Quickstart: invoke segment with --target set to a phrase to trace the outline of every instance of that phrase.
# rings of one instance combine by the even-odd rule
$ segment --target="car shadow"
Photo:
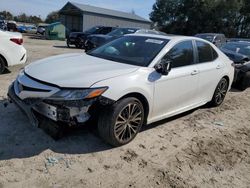
[[[15,158],[27,158],[35,156],[47,150],[50,150],[56,153],[65,154],[79,154],[94,153],[112,149],[112,147],[101,140],[97,135],[92,125],[88,125],[81,127],[76,128],[68,129],[64,137],[57,141],[54,140],[40,129],[35,127],[32,127],[29,122],[25,115],[13,104],[7,104],[7,99],[3,100],[0,100],[0,160],[7,160]]]
[[[2,74],[2,75],[11,73],[11,72],[7,67]]]
[[[66,49],[67,48],[67,49],[71,49],[71,48],[67,47],[67,46],[57,46],[57,45],[52,46],[56,48],[63,48],[63,49]],[[73,48],[72,49],[73,49]]]
[[[45,36],[46,35],[34,34],[30,34],[26,33],[22,35],[29,37],[27,38],[32,39],[43,40],[47,40]]]
[[[205,106],[204,106],[194,109],[191,110],[177,115],[172,117],[161,120],[154,123],[152,123],[142,127],[141,132],[147,131],[149,130],[157,127],[164,124],[169,123],[176,120],[180,118],[182,118],[191,114],[195,112],[196,110],[204,108],[208,108]]]
[[[237,93],[244,92],[240,90],[232,87],[230,90],[230,92],[235,93]]]

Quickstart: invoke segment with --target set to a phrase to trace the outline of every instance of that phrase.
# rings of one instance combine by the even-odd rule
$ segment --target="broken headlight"
[[[102,88],[78,89],[65,89],[61,90],[50,97],[49,99],[54,100],[77,100],[90,99],[98,97],[102,95],[108,88],[109,87],[102,87]]]

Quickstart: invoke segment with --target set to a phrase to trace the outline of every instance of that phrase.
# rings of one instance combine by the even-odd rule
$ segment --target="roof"
[[[162,39],[172,40],[176,41],[185,40],[196,40],[201,41],[212,44],[212,43],[203,39],[191,36],[174,35],[168,34],[163,35],[159,34],[149,34],[143,33],[145,34],[138,33],[140,34],[136,33],[133,33],[135,34],[127,34],[130,36],[137,36],[150,37]]]
[[[199,33],[194,36],[199,35],[225,35],[222,33]]]
[[[80,10],[80,11],[85,12],[94,13],[99,14],[112,16],[122,18],[133,20],[135,20],[143,22],[150,23],[150,21],[139,16],[135,14],[123,12],[115,10],[108,9],[104,8],[97,7],[84,4],[81,4],[73,2],[68,2],[65,6],[69,4],[73,5],[74,6]]]

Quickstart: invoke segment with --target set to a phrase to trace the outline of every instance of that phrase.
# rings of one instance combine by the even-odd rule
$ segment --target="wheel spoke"
[[[141,117],[136,117],[138,118],[134,118],[130,121],[137,123],[139,121],[140,122],[141,121]]]
[[[135,110],[135,106],[137,105],[133,104],[132,106],[130,115],[132,116]]]
[[[125,121],[126,123],[126,118],[125,118],[120,114],[118,118],[122,119],[124,123]]]
[[[143,118],[143,112],[140,106],[135,102],[131,103],[130,103],[126,106],[123,109],[118,116],[115,124],[114,131],[116,138],[120,140],[120,142],[126,142],[132,139],[137,133],[139,129],[142,124]]]
[[[121,139],[126,131],[126,127],[122,129],[117,135],[119,138],[121,135]]]
[[[121,129],[120,128],[125,126],[125,124],[116,124],[116,126],[115,130]]]
[[[128,134],[129,138],[128,136],[129,140],[132,136],[131,129],[128,125],[127,130],[128,128]]]
[[[135,134],[136,132],[136,130],[132,127],[134,126],[130,124],[130,127],[129,127]],[[136,127],[137,127],[137,126],[136,125]]]

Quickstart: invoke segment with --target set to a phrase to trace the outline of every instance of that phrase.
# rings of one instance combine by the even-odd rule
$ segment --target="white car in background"
[[[198,107],[208,103],[212,106],[219,106],[223,101],[233,81],[234,71],[233,62],[211,43],[202,39],[192,37],[139,34],[132,34],[117,39],[87,53],[67,54],[48,58],[28,65],[19,75],[9,89],[8,95],[11,100],[24,110],[32,123],[37,126],[46,119],[50,122],[52,136],[57,137],[60,130],[66,125],[78,125],[87,121],[92,117],[98,119],[98,131],[103,139],[114,146],[118,146],[126,144],[133,140],[144,124],[149,124],[184,112]]]
[[[6,68],[14,65],[21,64],[25,63],[27,58],[26,51],[22,44],[23,44],[23,39],[21,34],[20,33],[12,32],[5,31],[0,29],[0,74],[2,74]]]

